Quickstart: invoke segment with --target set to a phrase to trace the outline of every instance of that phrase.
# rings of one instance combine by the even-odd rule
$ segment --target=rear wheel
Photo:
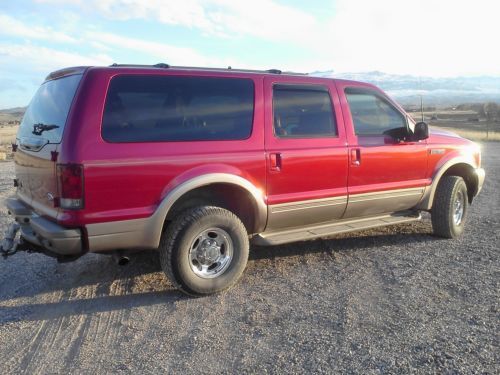
[[[433,230],[436,235],[446,238],[455,238],[461,235],[463,232],[469,206],[467,190],[467,186],[462,178],[457,176],[445,176],[439,183],[434,200],[431,215]]]
[[[170,224],[162,237],[159,250],[162,268],[173,284],[184,292],[191,295],[205,295],[219,292],[232,286],[240,277],[246,266],[249,250],[249,244],[247,232],[243,224],[236,215],[229,211],[218,207],[208,206],[202,206],[184,211],[177,219]]]

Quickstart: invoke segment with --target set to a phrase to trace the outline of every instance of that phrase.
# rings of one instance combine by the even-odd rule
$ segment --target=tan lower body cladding
[[[337,220],[351,218],[363,217],[372,215],[403,211],[415,207],[420,201],[425,191],[425,187],[413,188],[376,192],[329,198],[286,203],[269,206],[268,215],[268,223],[266,228],[266,232]]]

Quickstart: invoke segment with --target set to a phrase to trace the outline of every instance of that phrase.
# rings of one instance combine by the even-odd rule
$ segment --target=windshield
[[[26,111],[18,132],[18,138],[25,137],[40,137],[49,143],[60,143],[69,110],[77,88],[82,76],[81,74],[77,74],[54,80],[43,83],[37,91]]]

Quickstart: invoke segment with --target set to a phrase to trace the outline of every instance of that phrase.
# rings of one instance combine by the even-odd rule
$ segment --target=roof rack
[[[114,63],[108,66],[111,67],[148,67],[148,68],[152,67],[161,68],[166,68],[164,69],[170,68],[170,65],[163,63],[159,63],[152,65],[148,65],[142,64],[144,65],[138,64],[120,64]]]
[[[159,63],[152,65],[126,64],[119,64],[115,63],[109,66],[112,67],[128,67],[151,68],[151,67],[156,68],[170,69],[168,68],[176,69],[197,70],[220,71],[225,71],[229,70],[239,72],[258,73],[279,74],[302,75],[308,75],[308,73],[301,73],[286,71],[284,72],[278,69],[259,70],[245,69],[237,69],[230,66],[226,68],[195,67],[191,66],[172,66],[168,64],[164,63]]]

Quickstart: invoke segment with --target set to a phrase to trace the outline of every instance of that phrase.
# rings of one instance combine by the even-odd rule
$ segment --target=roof
[[[114,67],[137,68],[168,69],[198,71],[209,71],[232,72],[256,73],[265,74],[275,74],[298,75],[308,75],[308,73],[301,73],[286,71],[284,71],[277,69],[257,70],[232,68],[230,65],[226,68],[197,67],[189,66],[172,66],[168,64],[164,63],[160,63],[152,65],[121,64],[114,63],[108,67]]]
[[[284,72],[278,69],[259,70],[241,69],[232,68],[231,66],[224,68],[197,67],[183,66],[172,66],[164,63],[160,63],[152,65],[126,64],[116,64],[116,63],[106,67],[99,67],[95,66],[95,68],[100,68],[111,69],[116,68],[145,69],[158,70],[156,69],[165,70],[177,70],[206,72],[247,73],[265,74],[274,75],[287,75],[306,76],[308,73],[300,73],[285,71]],[[60,69],[49,74],[45,79],[46,81],[60,78],[65,76],[84,73],[86,69],[91,68],[91,66],[79,66],[75,67],[71,67]]]

